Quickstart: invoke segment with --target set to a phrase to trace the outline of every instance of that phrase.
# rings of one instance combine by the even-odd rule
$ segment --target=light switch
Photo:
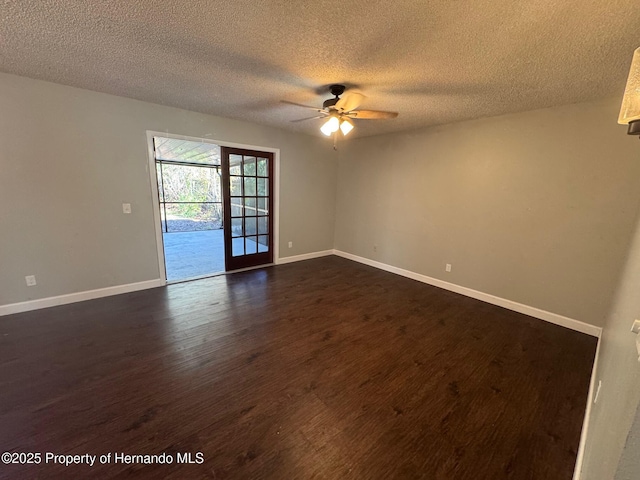
[[[129,203],[123,203],[122,206],[124,215],[125,214],[130,214],[131,212],[131,204]]]

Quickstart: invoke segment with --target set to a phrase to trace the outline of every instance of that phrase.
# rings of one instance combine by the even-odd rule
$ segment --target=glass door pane
[[[226,271],[273,263],[273,221],[272,217],[273,201],[273,154],[227,147],[222,147],[222,156],[223,193],[224,201],[225,261]]]

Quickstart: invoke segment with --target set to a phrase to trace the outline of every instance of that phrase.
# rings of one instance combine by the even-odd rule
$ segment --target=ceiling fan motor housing
[[[343,94],[345,90],[345,85],[335,84],[330,86],[330,90],[331,94],[337,97]]]

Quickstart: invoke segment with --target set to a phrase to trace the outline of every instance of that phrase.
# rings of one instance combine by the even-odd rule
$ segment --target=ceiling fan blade
[[[282,103],[283,103],[296,106],[314,110],[320,112],[324,110],[321,108],[305,105],[289,101],[283,100],[279,101]]]
[[[360,119],[389,119],[398,117],[398,112],[381,111],[369,110],[356,110],[348,113],[348,116],[353,118]]]
[[[355,92],[351,92],[346,94],[341,98],[338,101],[335,105],[336,108],[346,112],[353,110],[359,106],[363,102],[366,97],[359,93]]]
[[[313,119],[325,118],[326,115],[317,115],[319,116],[308,117],[300,119],[292,120],[290,121],[293,123],[300,122]]]

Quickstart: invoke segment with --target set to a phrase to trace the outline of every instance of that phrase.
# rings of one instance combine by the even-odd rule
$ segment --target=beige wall
[[[596,382],[601,381],[602,385],[598,400],[592,407],[581,480],[592,480],[613,479],[624,444],[640,399],[640,365],[636,351],[635,337],[630,331],[634,318],[640,318],[640,223],[638,223],[635,235],[611,311],[603,331],[598,364],[595,376]],[[640,479],[640,470],[637,458],[640,452],[632,447],[620,467],[619,478]],[[631,432],[630,443],[634,445],[634,436],[640,435],[640,429]],[[640,160],[640,143],[635,139],[634,143]]]
[[[633,424],[629,435],[619,464],[616,473],[615,480],[637,480],[640,476],[640,455],[637,454],[640,452],[640,407],[636,412]]]
[[[618,99],[567,106],[466,122],[416,131],[359,139],[346,143],[340,153],[334,248],[598,326],[603,326],[630,242],[640,204],[640,145],[636,139],[626,136],[624,127],[617,125]],[[445,273],[445,263],[452,264],[452,273]]]
[[[337,160],[330,146],[321,139],[239,121],[230,120],[5,74],[0,74],[0,294],[0,305],[154,279],[159,277],[147,154],[146,129],[280,149],[280,257],[330,249],[333,245]],[[26,288],[24,277],[30,274],[37,275],[38,286]],[[122,202],[132,203],[132,215],[122,215]],[[286,248],[289,240],[293,241],[293,249]]]

